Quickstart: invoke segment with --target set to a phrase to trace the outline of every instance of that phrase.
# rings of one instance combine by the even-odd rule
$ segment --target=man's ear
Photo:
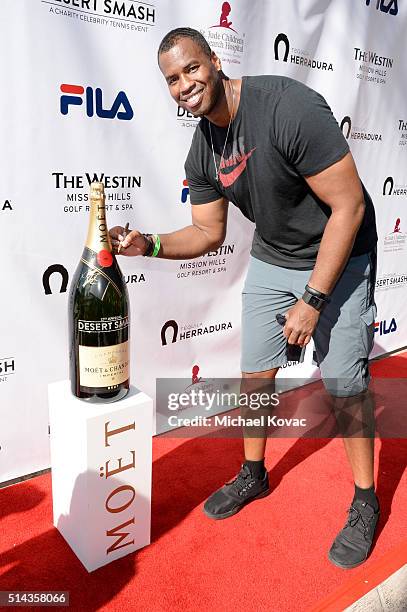
[[[212,51],[211,54],[211,60],[214,65],[218,71],[221,70],[221,61],[214,51]]]

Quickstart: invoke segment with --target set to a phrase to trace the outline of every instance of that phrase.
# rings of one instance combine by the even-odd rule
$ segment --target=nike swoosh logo
[[[220,181],[224,187],[230,187],[238,178],[242,174],[246,167],[248,158],[252,155],[256,148],[255,146],[249,153],[245,155],[241,161],[232,171],[225,174],[221,172],[219,174]]]

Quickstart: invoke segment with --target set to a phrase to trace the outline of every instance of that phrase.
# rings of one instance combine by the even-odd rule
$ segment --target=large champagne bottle
[[[70,373],[72,393],[79,398],[93,402],[110,402],[118,400],[125,396],[129,388],[129,312],[127,288],[124,279],[112,250],[106,219],[104,187],[102,183],[92,182],[90,194],[90,215],[87,239],[83,253],[72,282],[69,303]]]

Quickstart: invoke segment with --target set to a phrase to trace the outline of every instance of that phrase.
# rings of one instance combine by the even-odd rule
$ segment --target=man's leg
[[[258,418],[266,409],[252,409],[256,403],[250,403],[250,394],[270,392],[274,385],[274,379],[279,367],[287,363],[286,350],[286,340],[283,335],[281,326],[276,322],[276,314],[286,312],[296,301],[287,282],[290,276],[287,271],[251,257],[242,298],[242,355],[241,364],[242,376],[240,393],[248,396],[248,402],[244,405],[240,403],[242,418]],[[222,519],[233,515],[248,503],[266,495],[270,492],[267,472],[264,467],[264,455],[266,440],[266,427],[245,427],[243,429],[245,460],[239,473],[235,478],[212,494],[204,504],[204,513],[212,519]]]
[[[331,396],[339,428],[355,482],[355,493],[349,511],[348,521],[336,538],[329,552],[329,559],[340,568],[352,568],[364,562],[371,549],[375,529],[379,516],[379,507],[374,488],[374,468],[373,459],[375,428],[374,419],[374,402],[368,389],[369,377],[368,357],[373,345],[374,332],[375,306],[373,297],[375,269],[374,259],[369,254],[350,259],[330,298],[330,302],[322,312],[314,336],[315,346],[324,384]]]
[[[354,479],[355,489],[354,497],[350,506],[348,519],[344,527],[336,537],[329,552],[329,559],[336,565],[344,569],[353,568],[364,562],[368,555],[372,546],[375,529],[379,518],[379,503],[375,493],[374,480],[374,448],[375,432],[374,403],[369,390],[354,397],[346,398],[333,398],[336,413],[340,432],[343,437],[344,446]]]
[[[239,473],[235,478],[209,497],[204,506],[204,513],[209,517],[215,519],[223,519],[234,515],[250,502],[268,495],[270,491],[267,471],[264,466],[267,426],[256,426],[244,425],[243,430],[245,460]],[[274,381],[278,368],[261,372],[249,373],[242,373],[240,392],[248,401],[241,409],[241,415],[243,419],[258,419],[258,417],[267,417],[270,408],[265,407],[254,409],[250,407],[250,395],[257,397],[259,393],[272,395],[274,391]]]
[[[361,489],[370,489],[374,484],[374,450],[375,428],[374,400],[371,392],[368,390],[353,397],[332,397],[340,435],[342,436],[346,453],[352,472],[355,485]]]
[[[244,452],[246,461],[256,462],[264,460],[266,441],[266,431],[261,437],[252,437],[248,431],[248,435],[244,435]],[[249,373],[242,372],[242,379],[241,392],[250,395],[250,393],[259,392],[259,379],[274,380],[279,368],[275,368],[262,372]],[[244,416],[249,416],[248,411],[245,411]],[[264,389],[263,384],[260,389]]]
[[[351,467],[355,484],[357,486],[362,489],[367,489],[373,486],[374,482],[374,438],[350,438],[344,437],[343,440],[347,457]]]

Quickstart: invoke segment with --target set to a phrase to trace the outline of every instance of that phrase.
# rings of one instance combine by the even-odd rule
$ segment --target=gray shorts
[[[325,386],[331,394],[340,397],[354,396],[367,389],[369,381],[368,357],[374,343],[374,323],[376,312],[374,297],[376,266],[376,252],[350,258],[325,307],[321,314],[313,336],[315,347],[314,358],[320,369]],[[275,317],[277,313],[283,314],[301,298],[312,271],[300,271],[278,267],[251,257],[242,296],[242,332],[241,371],[248,373],[261,372],[287,364],[286,339]]]

